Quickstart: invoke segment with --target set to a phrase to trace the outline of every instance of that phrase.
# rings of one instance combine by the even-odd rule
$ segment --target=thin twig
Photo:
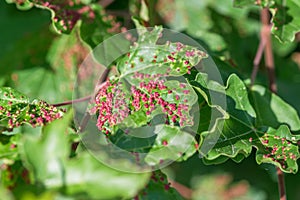
[[[253,85],[259,68],[259,63],[261,62],[262,56],[264,53],[266,48],[267,38],[269,37],[271,29],[271,27],[269,23],[269,13],[265,14],[266,10],[268,12],[268,10],[264,9],[261,12],[261,17],[262,27],[260,33],[260,41],[259,46],[257,50],[255,58],[253,62],[253,70],[251,76],[251,86]]]
[[[280,199],[281,200],[286,200],[286,196],[285,183],[284,173],[282,172],[280,168],[277,167],[276,170],[277,170],[278,184]]]
[[[113,0],[102,0],[98,3],[104,8],[106,8],[107,7],[115,1]]]
[[[265,40],[264,56],[265,54],[265,64],[267,68],[268,72],[269,86],[270,91],[274,93],[278,92],[277,91],[277,88],[275,74],[275,70],[273,52],[272,48],[271,33],[270,14],[268,8],[264,8],[261,12],[261,20],[263,27],[261,36],[261,40]],[[286,195],[285,184],[284,173],[279,169],[281,168],[276,167],[277,174],[278,180],[278,186],[280,198],[280,200],[286,200]]]
[[[181,195],[183,197],[187,199],[191,199],[192,197],[193,190],[184,185],[173,180],[169,180],[171,179],[167,180],[170,182],[171,186],[177,190]]]
[[[263,35],[263,31],[261,31],[260,41],[259,46],[257,50],[255,58],[253,64],[253,70],[251,76],[251,86],[253,85],[259,68],[259,64],[261,60],[264,50],[266,43],[266,42],[262,36]]]
[[[127,12],[129,11],[123,10],[107,10],[106,13],[112,15],[116,16],[123,17],[126,19],[131,19],[131,17],[130,13]]]
[[[87,96],[85,97],[84,97],[77,99],[67,101],[60,103],[52,104],[52,106],[58,107],[68,105],[75,103],[81,103],[79,102],[89,101],[91,98],[91,96]]]
[[[260,37],[260,42],[253,64],[254,65],[251,77],[251,87],[254,83],[254,82],[262,56],[263,52],[265,56],[265,63],[268,72],[269,86],[270,91],[274,93],[277,93],[277,88],[275,74],[274,60],[272,48],[271,33],[270,14],[268,8],[264,8],[261,12],[261,17],[262,27]],[[279,169],[281,168],[276,167],[278,179],[278,186],[280,198],[280,200],[286,200],[286,193],[285,186],[284,173]]]
[[[265,62],[267,69],[268,73],[269,83],[270,90],[274,93],[278,92],[277,91],[276,80],[275,75],[275,71],[273,53],[272,49],[271,32],[270,17],[269,10],[266,8],[265,7],[262,11],[262,22],[264,27],[266,27],[266,31],[264,31],[264,37],[266,42],[265,51]]]

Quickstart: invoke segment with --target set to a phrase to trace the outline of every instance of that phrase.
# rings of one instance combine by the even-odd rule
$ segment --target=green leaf
[[[151,79],[151,76],[156,75],[159,77],[170,76],[181,76],[187,73],[191,68],[199,63],[203,59],[209,57],[206,53],[197,49],[197,48],[179,43],[167,43],[163,45],[155,44],[157,34],[160,34],[161,29],[157,29],[160,31],[156,32],[153,30],[149,33],[140,36],[141,44],[139,43],[129,51],[129,53],[121,60],[117,63],[117,68],[122,77],[126,77],[129,81],[133,78],[134,73],[140,73],[149,74]]]
[[[19,126],[25,123],[29,124],[33,126],[41,126],[54,120],[61,117],[63,114],[63,112],[55,107],[46,103],[47,102],[41,101],[36,99],[32,101],[27,97],[21,93],[11,88],[6,87],[2,87],[0,90],[0,131],[10,130],[10,131],[14,128]]]
[[[25,94],[34,98],[38,98],[52,103],[56,103],[72,99],[73,95],[74,83],[76,81],[78,69],[83,61],[89,53],[89,47],[85,43],[81,41],[79,33],[79,28],[77,25],[69,35],[63,35],[53,40],[45,56],[44,54],[42,66],[36,66],[35,63],[31,63],[31,68],[22,70],[15,71],[12,77],[12,79],[9,85],[16,89],[24,92]]]
[[[2,183],[0,186],[0,195],[3,199],[10,200],[14,200],[13,196],[10,191],[6,189],[6,188],[2,186]]]
[[[70,72],[67,78],[65,75],[68,70],[54,71],[49,70],[42,67],[34,67],[34,68],[23,70],[16,71],[14,74],[18,78],[10,83],[10,86],[15,89],[21,91],[28,96],[35,98],[42,99],[50,103],[56,103],[72,99],[72,93],[73,93],[72,89],[74,82],[70,81],[70,79],[74,78]],[[27,78],[30,76],[32,78]]]
[[[98,4],[91,4],[89,7],[90,11],[87,12],[89,12],[93,14],[94,15],[87,15],[82,17],[82,22],[80,28],[80,35],[83,41],[85,41],[92,48],[94,48],[101,43],[101,42],[117,33],[121,32],[120,29],[120,25],[116,20],[114,17],[110,16],[104,12],[103,8]]]
[[[183,199],[179,193],[173,188],[172,188],[168,182],[167,176],[160,171],[153,171],[152,174],[151,178],[147,186],[141,191],[139,193],[135,198],[136,199],[144,200],[161,199],[183,200]]]
[[[19,158],[18,149],[20,134],[13,135],[9,136],[8,135],[0,134],[0,161],[1,159],[4,163],[11,164],[16,160]]]
[[[138,42],[133,45],[128,53],[118,60],[117,68],[121,77],[112,78],[100,89],[96,97],[96,101],[91,113],[98,115],[98,121],[97,125],[100,130],[105,133],[115,133],[118,126],[124,128],[128,127],[135,128],[145,125],[154,117],[160,114],[166,114],[165,124],[178,125],[182,127],[193,125],[193,119],[190,114],[191,109],[197,100],[197,96],[192,88],[186,82],[182,76],[190,73],[191,68],[198,64],[201,60],[207,57],[206,53],[197,49],[197,48],[179,43],[172,43],[168,42],[162,45],[156,44],[159,37],[162,33],[162,27],[155,26],[151,31],[137,23],[139,36]]]
[[[78,69],[82,63],[87,56],[90,51],[89,46],[81,40],[80,35],[80,29],[79,25],[76,25],[69,35],[62,35],[54,40],[51,45],[48,52],[47,56],[47,60],[51,66],[55,71],[59,71],[68,74],[72,74],[68,78],[74,77],[77,71],[77,67]]]
[[[300,135],[292,135],[289,129],[286,125],[282,125],[277,129],[269,128],[262,137],[259,138],[259,141],[254,141],[254,145],[257,149],[256,156],[256,160],[258,164],[265,163],[271,163],[279,167],[282,171],[290,173],[296,173],[298,170],[297,159],[299,159],[300,157],[298,146],[298,142],[300,141]]]
[[[178,127],[173,127],[169,125],[155,125],[150,126],[146,126],[134,129],[129,129],[122,131],[118,130],[116,134],[109,137],[110,142],[111,142],[116,146],[124,151],[128,152],[128,156],[132,155],[132,161],[135,162],[142,166],[155,166],[167,164],[174,161],[185,161],[195,153],[198,147],[198,144],[194,138],[194,135],[186,131],[182,130]],[[135,156],[137,153],[138,159]]]
[[[177,43],[166,42],[165,44],[157,44],[159,38],[163,32],[163,28],[160,26],[156,26],[151,30],[146,29],[148,28],[142,26],[135,20],[139,35],[138,42],[134,45],[130,47],[130,51],[122,59],[118,61],[117,68],[121,76],[127,78],[130,82],[130,78],[136,79],[138,77],[133,77],[134,73],[142,73],[150,75],[149,77],[145,77],[141,78],[153,79],[152,75],[157,75],[157,77],[172,76],[181,76],[187,73],[191,68],[199,63],[203,59],[209,57],[206,53],[196,48],[191,46],[185,45],[179,42]]]
[[[182,131],[177,127],[173,127],[165,125],[159,125],[155,127],[154,132],[157,136],[153,145],[145,158],[146,162],[151,165],[156,165],[162,163],[166,161],[182,161],[186,160],[190,157],[197,151],[198,145],[194,138],[194,136],[187,132]]]
[[[274,1],[268,0],[261,0],[258,4],[258,1],[256,0],[234,0],[234,6],[239,7],[247,6],[256,5],[262,5],[260,6],[266,7],[272,5]]]
[[[230,48],[229,44],[226,40],[226,34],[237,26],[239,26],[239,22],[242,22],[243,24],[247,24],[248,27],[242,26],[244,27],[240,30],[244,32],[249,32],[253,31],[254,20],[248,18],[249,9],[240,9],[232,7],[232,1],[224,1],[221,5],[218,1],[212,0],[201,1],[195,0],[190,0],[189,3],[179,0],[169,1],[171,0],[160,0],[157,5],[160,16],[164,19],[165,23],[173,29],[177,31],[185,31],[191,36],[195,38],[203,40],[209,47],[213,51],[220,51]],[[225,17],[227,21],[233,18],[234,19],[228,28],[228,24],[222,23],[221,30],[218,30],[218,23],[224,19]]]
[[[147,28],[148,27],[144,27],[137,18],[133,17],[132,19],[135,24],[139,36],[138,41],[138,45],[148,44],[154,44],[156,43],[158,39],[160,34],[161,34],[163,30],[162,31],[162,26],[155,26],[152,30]]]
[[[295,38],[295,34],[300,31],[300,15],[299,11],[300,7],[300,2],[297,0],[287,0],[289,1],[276,0],[274,5],[270,9],[273,15],[272,20],[273,23],[272,32],[280,41],[285,42],[293,42]]]
[[[21,10],[27,10],[33,7],[33,4],[28,0],[19,1],[17,0],[6,0],[6,2],[10,4],[15,3],[17,8]]]
[[[31,32],[27,34],[15,42],[9,38],[5,38],[11,42],[11,48],[7,52],[3,50],[4,54],[0,59],[0,68],[4,75],[11,75],[11,82],[18,82],[18,70],[29,70],[32,68],[39,66],[46,66],[49,64],[45,60],[46,54],[47,56],[48,49],[54,37],[55,36],[46,29],[39,31]]]
[[[241,162],[245,158],[249,156],[253,147],[257,148],[257,162],[260,163],[265,162],[272,163],[280,167],[285,172],[289,173],[297,171],[297,165],[296,161],[299,156],[297,146],[291,147],[290,143],[292,142],[297,143],[299,136],[292,136],[286,126],[277,130],[269,128],[268,134],[273,136],[266,136],[266,130],[256,125],[256,121],[259,121],[261,110],[257,109],[257,116],[251,105],[248,96],[245,84],[234,74],[228,78],[226,87],[225,88],[227,100],[227,105],[226,112],[229,117],[222,120],[217,120],[213,129],[201,133],[201,137],[206,138],[206,137],[219,136],[219,138],[211,150],[205,155],[204,151],[204,162],[207,164],[218,164],[224,162],[230,158],[237,162]],[[192,83],[199,87],[195,89],[208,96],[208,90],[199,89],[201,88],[208,89],[215,92],[221,91],[222,86],[219,85],[212,81],[207,83],[206,77],[200,74],[196,79],[199,84]],[[286,162],[281,161],[283,158],[279,156],[281,149],[285,149],[286,153],[294,159],[292,163],[291,159]],[[268,158],[274,154],[273,158],[267,159],[261,159],[262,155],[264,151]],[[269,143],[265,141],[268,140],[264,137],[269,137],[273,140]],[[284,115],[288,115],[291,109],[287,109]],[[280,149],[277,154],[274,152],[277,152],[276,148]],[[206,98],[210,104],[210,98]],[[200,153],[203,154],[203,153],[200,147]],[[275,97],[275,102],[278,101]],[[292,113],[293,116],[296,113]]]
[[[36,8],[34,8],[27,12],[21,12],[15,9],[15,6],[5,3],[5,1],[0,1],[0,27],[3,27],[1,33],[0,42],[1,46],[0,57],[0,66],[1,76],[11,74],[14,70],[19,69],[29,68],[35,65],[41,65],[45,63],[44,57],[47,51],[47,49],[53,38],[54,34],[50,32],[47,28],[47,24],[49,21],[49,15],[48,13]],[[11,34],[14,33],[19,33],[17,34]],[[10,28],[3,28],[8,27]]]
[[[34,0],[28,0],[36,7],[49,10],[51,13],[51,17],[53,26],[55,30],[59,33],[64,33],[69,34],[74,27],[78,20],[80,20],[82,16],[89,16],[94,13],[93,12],[91,8],[80,1],[72,1],[71,3],[67,3],[62,1],[54,1]],[[92,19],[92,17],[89,18]]]
[[[254,107],[258,116],[256,123],[257,126],[267,126],[277,128],[282,124],[287,124],[292,131],[296,131],[300,130],[300,120],[297,111],[291,106],[275,94],[270,92],[269,90],[262,86],[258,85],[253,85],[250,90],[250,99],[251,103]]]
[[[74,83],[79,80],[76,79],[83,77],[77,74],[79,70],[90,51],[89,46],[81,40],[79,30],[80,26],[76,26],[69,35],[62,35],[54,40],[51,45],[47,54],[46,59],[51,68],[48,70],[35,68],[34,70],[30,71],[29,70],[15,73],[20,75],[19,82],[22,82],[22,86],[19,84],[15,84],[19,87],[23,87],[22,91],[30,92],[31,96],[36,96],[38,97],[54,103],[66,101],[70,100],[74,97],[73,92],[75,86]],[[35,74],[31,80],[26,79],[27,73]],[[30,90],[26,89],[30,88]]]
[[[109,167],[97,160],[90,154],[86,152],[76,158],[73,159],[66,163],[64,171],[65,171],[65,176],[64,180],[66,185],[65,190],[66,194],[72,195],[76,195],[77,198],[80,197],[84,199],[88,198],[93,199],[103,199],[105,200],[115,198],[119,199],[124,198],[129,198],[133,196],[141,189],[146,185],[149,178],[150,174],[146,173],[141,174],[137,173],[128,173],[116,170]]]
[[[98,44],[113,32],[119,32],[119,25],[114,20],[108,19],[101,6],[88,0],[72,1],[68,2],[60,1],[29,0],[24,1],[6,0],[9,3],[15,3],[19,9],[24,10],[29,9],[34,6],[38,8],[49,10],[51,14],[52,26],[57,33],[70,34],[73,29],[78,22],[82,20],[82,37],[93,47]]]
[[[52,123],[44,127],[43,131],[42,138],[27,137],[23,144],[24,152],[24,157],[29,169],[31,169],[34,173],[35,178],[39,181],[41,181],[48,187],[53,187],[63,185],[64,167],[64,160],[68,157],[69,153],[68,139],[66,133],[69,123],[72,118],[72,114],[73,113],[69,112],[60,120],[55,121]]]
[[[203,79],[203,75],[199,74],[195,80],[202,85],[207,85],[206,87],[211,91],[222,91],[222,89],[225,89],[226,94],[227,108],[217,108],[225,114],[225,120],[220,119],[216,120],[215,125],[212,130],[206,131],[200,134],[204,139],[210,135],[220,136],[216,144],[209,152],[204,159],[213,160],[223,155],[234,158],[236,156],[240,153],[247,155],[251,152],[251,145],[246,143],[241,139],[244,137],[250,137],[249,135],[253,134],[254,129],[255,131],[254,124],[256,115],[248,99],[246,87],[242,81],[233,73],[228,79],[226,88],[222,88],[222,86],[212,81],[207,84]],[[195,88],[195,89],[202,93],[203,93],[199,87]],[[221,160],[217,161],[218,163],[224,161],[223,157]],[[209,91],[205,91],[207,96],[209,96]],[[199,86],[199,84],[191,83],[194,84]],[[224,113],[224,109],[226,112]],[[202,152],[205,154],[206,152]]]
[[[40,183],[48,189],[59,191],[70,196],[76,196],[77,198],[88,199],[101,199],[124,198],[128,198],[134,196],[147,183],[150,174],[146,173],[140,174],[127,173],[113,169],[101,163],[90,154],[87,152],[81,152],[78,156],[71,159],[68,158],[71,144],[66,133],[71,119],[72,119],[72,113],[70,112],[64,116],[64,118],[56,121],[46,126],[43,130],[43,135],[40,139],[25,137],[24,147],[22,153],[24,160],[31,172],[33,172],[36,182]]]
[[[260,4],[256,3],[258,2],[254,0],[235,0],[234,3],[235,6],[244,6],[253,5],[253,4],[262,6],[263,7],[269,7],[271,12],[272,12],[272,21],[273,25],[272,28],[272,32],[280,41],[285,43],[292,42],[293,42],[295,38],[295,34],[300,31],[300,15],[299,11],[300,7],[300,2],[297,0],[290,0],[286,1],[278,0],[273,1],[269,0],[264,0],[260,2]]]
[[[142,0],[141,2],[140,17],[145,21],[149,21],[149,10],[146,3],[145,4],[145,0]]]

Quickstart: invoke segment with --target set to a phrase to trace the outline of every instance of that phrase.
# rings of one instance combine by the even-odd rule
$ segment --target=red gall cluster
[[[60,27],[63,31],[72,30],[78,20],[80,19],[83,12],[86,12],[86,6],[80,9],[76,8],[76,6],[80,5],[80,1],[68,0],[61,1],[55,0],[44,0],[42,1],[33,1],[33,3],[39,4],[52,10],[55,12],[55,16],[53,20],[57,27]]]
[[[78,20],[83,18],[88,20],[92,22],[96,17],[97,13],[93,9],[92,7],[84,4],[79,0],[49,0],[37,1],[33,1],[33,3],[41,5],[50,9],[54,11],[55,15],[53,19],[55,24],[58,28],[60,32],[68,32],[72,30],[76,24]],[[121,31],[121,24],[116,22],[115,18],[110,15],[106,15],[102,12],[98,14],[100,14],[104,23],[107,23],[108,26],[107,31],[109,33],[116,33]]]
[[[132,99],[132,105],[135,111],[139,111],[140,109],[144,109],[147,115],[151,115],[154,110],[159,106],[160,106],[162,110],[166,117],[166,124],[172,124],[179,123],[180,126],[184,126],[185,123],[192,123],[188,117],[184,113],[188,112],[189,106],[186,104],[174,103],[170,103],[162,98],[161,94],[172,94],[173,92],[171,89],[166,87],[163,80],[152,80],[147,83],[143,82],[139,83],[139,89],[132,85],[131,92],[133,96]],[[178,95],[174,95],[175,100],[179,101],[180,97]],[[184,90],[184,93],[187,94],[191,91],[188,90]]]
[[[288,159],[295,161],[297,160],[297,156],[292,152],[291,144],[292,143],[285,138],[282,138],[278,136],[274,136],[266,134],[265,134],[261,141],[264,146],[266,146],[266,148],[265,150],[269,153],[264,154],[262,158],[266,159],[270,158],[272,161],[277,162],[281,165],[283,169],[287,168],[287,165]]]
[[[45,102],[41,101],[37,101],[32,104],[18,103],[16,104],[11,101],[10,100],[4,108],[4,106],[0,106],[0,118],[6,120],[4,121],[8,123],[6,127],[10,130],[14,128],[18,127],[25,123],[27,123],[34,127],[39,126],[41,126],[51,122],[56,119],[61,118],[63,114],[62,110],[60,110],[55,107],[50,105]]]
[[[128,116],[130,112],[128,104],[126,101],[127,98],[125,94],[122,89],[122,82],[117,83],[110,80],[108,80],[99,91],[95,98],[95,102],[96,106],[91,109],[92,114],[98,113],[97,125],[98,129],[107,134],[111,133],[111,128],[120,123]]]
[[[90,22],[95,20],[97,14],[100,14],[104,24],[106,22],[107,33],[116,33],[121,32],[121,24],[116,21],[115,17],[111,15],[107,15],[103,12],[96,13],[92,6],[87,5],[83,4],[80,0],[42,0],[44,1],[38,0],[40,1],[33,1],[33,3],[41,5],[50,9],[54,11],[55,13],[53,20],[59,32],[69,32],[73,29],[79,19],[86,19]]]
[[[93,114],[97,113],[98,117],[97,122],[97,126],[99,130],[107,134],[111,133],[114,129],[116,125],[120,124],[126,118],[135,112],[144,112],[149,120],[151,119],[153,112],[159,109],[165,114],[166,124],[184,127],[182,126],[193,125],[192,117],[189,116],[189,110],[188,99],[183,96],[190,94],[190,89],[185,89],[186,85],[182,83],[176,88],[168,88],[162,78],[165,77],[176,74],[176,75],[190,73],[191,65],[190,61],[191,57],[206,56],[205,53],[194,48],[191,48],[180,43],[172,44],[169,41],[168,45],[171,52],[164,52],[150,56],[139,56],[137,54],[127,53],[125,64],[127,68],[131,69],[141,65],[142,62],[146,63],[155,63],[159,68],[159,64],[166,63],[165,64],[160,73],[153,74],[136,72],[129,78],[136,84],[130,88],[130,94],[125,93],[124,87],[121,82],[118,83],[115,81],[108,80],[104,86],[100,90],[95,98],[95,107],[91,108],[91,113]],[[138,56],[139,59],[134,59],[134,56]],[[165,66],[169,66],[166,70]]]
[[[138,80],[149,79],[154,80],[160,78],[160,77],[164,77],[169,75],[170,70],[169,68],[165,74],[159,74],[161,73],[156,74],[152,74],[151,76],[151,74],[143,73],[135,72],[133,76],[134,79],[140,79]]]
[[[98,129],[108,135],[116,125],[121,123],[127,117],[135,112],[143,112],[150,117],[153,112],[159,107],[165,115],[166,120],[165,123],[167,124],[183,126],[186,125],[192,125],[193,123],[191,118],[187,116],[189,111],[189,106],[186,104],[179,103],[180,98],[179,95],[173,95],[174,101],[178,103],[170,103],[163,98],[162,95],[170,95],[174,92],[165,85],[165,81],[157,79],[146,82],[140,82],[139,87],[131,86],[131,94],[126,94],[123,88],[124,86],[122,82],[107,81],[99,91],[95,98],[95,106],[91,110],[91,114],[98,114],[97,125]],[[180,84],[180,88],[186,88],[185,84]],[[184,94],[188,94],[190,90],[183,90]],[[187,103],[187,99],[183,101]]]

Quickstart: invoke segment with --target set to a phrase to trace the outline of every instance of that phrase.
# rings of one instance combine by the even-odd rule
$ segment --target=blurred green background
[[[18,10],[14,4],[7,4],[5,0],[0,0],[0,86],[6,86],[13,87],[33,98],[39,98],[54,103],[72,99],[72,90],[78,67],[88,53],[88,49],[75,31],[68,35],[60,35],[56,33],[51,25],[51,15],[49,11],[36,8],[24,11]],[[218,65],[225,81],[229,73],[235,72],[245,79],[249,79],[252,69],[253,61],[259,42],[260,21],[258,7],[251,7],[243,9],[232,7],[232,1],[214,0],[191,0],[187,1],[175,0],[154,0],[149,3],[150,11],[150,25],[161,24],[168,28],[180,31],[195,39],[205,47]],[[266,199],[270,200],[278,199],[277,177],[274,166],[265,164],[261,165],[256,164],[254,153],[239,164],[230,161],[219,165],[206,166],[196,155],[186,162],[172,164],[164,170],[169,176],[185,186],[195,189],[199,195],[194,199],[237,199],[246,200],[255,199],[259,200]],[[300,51],[299,38],[289,44],[282,44],[273,36],[273,41],[278,89],[278,94],[300,112]],[[108,13],[115,15],[117,20],[128,29],[135,27],[130,20],[130,16],[138,13],[138,3],[134,0],[116,0],[106,8]],[[286,182],[288,200],[300,200],[300,173],[286,175]],[[265,68],[262,61],[256,82],[264,85],[268,83]]]

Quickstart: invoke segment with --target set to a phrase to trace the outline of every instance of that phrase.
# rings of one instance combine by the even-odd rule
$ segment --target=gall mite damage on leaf
[[[0,88],[0,102],[2,105],[0,108],[1,128],[9,131],[20,126],[25,123],[30,125],[34,127],[38,126],[42,126],[53,121],[62,117],[63,115],[63,110],[57,108],[43,101],[35,100],[31,102],[21,94],[8,88]],[[11,92],[5,92],[9,90]]]
[[[197,100],[197,95],[187,83],[183,83],[176,80],[167,80],[171,77],[183,76],[185,74],[190,74],[191,67],[199,63],[201,59],[206,58],[207,54],[193,47],[188,46],[181,43],[174,43],[168,42],[164,45],[155,45],[143,43],[147,39],[142,37],[143,41],[139,41],[132,46],[130,52],[124,54],[123,58],[118,61],[117,66],[120,76],[113,79],[115,80],[108,79],[105,86],[101,88],[96,96],[93,108],[91,110],[91,114],[97,114],[97,126],[99,130],[107,134],[113,134],[122,124],[125,121],[132,116],[142,115],[146,119],[139,125],[147,125],[159,113],[165,115],[165,124],[173,126],[185,127],[193,125],[193,117],[189,114],[191,107]]]
[[[187,118],[190,105],[184,103],[188,102],[186,98],[183,104],[179,102],[179,98],[172,94],[174,93],[165,85],[165,81],[157,79],[146,82],[140,82],[139,87],[133,86],[132,85],[129,93],[125,92],[125,86],[123,82],[108,80],[104,86],[99,91],[95,99],[95,106],[91,109],[91,113],[98,115],[97,123],[98,129],[105,133],[109,134],[114,127],[122,123],[123,120],[136,112],[143,112],[151,118],[152,113],[160,108],[165,115],[166,119],[165,123],[173,125],[185,126],[193,123],[191,117]],[[177,103],[171,103],[167,100],[165,100],[165,95],[172,95],[174,96],[172,101]],[[189,94],[190,90],[184,90],[182,94]],[[139,74],[135,74],[135,76],[140,76]]]

